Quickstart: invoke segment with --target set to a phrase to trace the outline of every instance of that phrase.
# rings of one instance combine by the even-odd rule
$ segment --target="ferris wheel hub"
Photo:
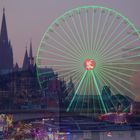
[[[86,70],[93,70],[94,69],[96,64],[94,60],[92,59],[85,59],[84,64],[85,71]]]

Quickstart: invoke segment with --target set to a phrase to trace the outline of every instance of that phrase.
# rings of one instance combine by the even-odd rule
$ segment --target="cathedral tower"
[[[5,13],[5,9],[3,9],[3,13],[2,22],[0,36],[0,73],[4,73],[11,72],[13,69],[13,53],[11,43],[8,39],[8,36],[6,22]]]
[[[27,48],[26,49],[23,62],[22,69],[23,70],[28,70],[29,68],[29,59],[28,55]]]
[[[34,64],[34,59],[32,49],[32,41],[30,41],[30,46],[29,57],[29,61],[31,68]]]

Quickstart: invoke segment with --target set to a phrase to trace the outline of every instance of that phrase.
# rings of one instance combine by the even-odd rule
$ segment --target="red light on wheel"
[[[84,62],[84,68],[87,70],[93,70],[94,69],[96,64],[94,60],[90,59],[86,59]]]

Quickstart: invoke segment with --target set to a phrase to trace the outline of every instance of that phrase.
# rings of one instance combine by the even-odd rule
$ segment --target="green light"
[[[107,113],[106,106],[105,108],[104,102],[101,95],[99,88],[97,83],[96,76],[95,76],[93,71],[91,71],[93,76],[96,89],[99,96],[101,102],[104,110],[106,114]]]
[[[82,78],[79,84],[73,97],[67,109],[67,113],[69,111],[74,100],[76,96],[81,85],[87,73],[87,71],[84,72],[86,73],[84,73]]]

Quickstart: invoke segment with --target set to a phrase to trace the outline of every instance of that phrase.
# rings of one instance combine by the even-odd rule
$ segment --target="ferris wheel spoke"
[[[47,49],[40,48],[40,52],[46,53],[46,55],[49,54],[50,56],[50,54],[57,57],[64,58],[69,61],[73,60],[74,61],[76,59],[72,59],[66,58],[66,56],[58,54],[58,53],[50,51],[45,50]]]
[[[87,93],[87,112],[86,112],[88,116],[90,112],[90,109],[91,109],[91,89],[90,89],[90,80],[89,81],[88,87],[87,90],[88,90],[88,93]],[[91,78],[90,78],[91,79]]]
[[[96,47],[97,45],[97,53],[98,51],[100,49],[99,46],[100,48],[101,39],[103,38],[101,38],[103,34],[105,27],[105,26],[107,23],[109,16],[109,12],[110,14],[109,10],[106,16],[105,21],[102,28],[98,41]]]
[[[71,72],[69,76],[72,77],[73,82],[75,85],[75,87],[77,87],[76,83],[80,83],[77,81],[80,81],[80,79],[83,74],[83,72],[79,71],[75,71]],[[69,83],[67,82],[66,82],[67,84]]]
[[[79,97],[81,93],[80,90],[81,90],[80,86],[81,87],[84,81],[84,80],[85,79],[81,80],[81,77],[82,76],[82,78],[84,78],[82,75],[84,74],[82,74],[81,72],[81,75],[81,76],[79,76],[76,80],[75,82],[75,86],[76,90],[72,99],[73,101],[73,102],[69,102],[72,103],[71,106],[72,107],[74,108],[74,102],[75,98],[78,96]],[[80,83],[80,84],[79,85],[79,83]],[[69,104],[69,105],[70,105],[71,104]],[[68,108],[67,107],[67,109],[68,109]],[[70,108],[69,107],[69,109],[70,109]]]
[[[64,77],[68,75],[71,77],[73,77],[74,74],[82,73],[82,72],[75,70],[77,69],[72,69],[72,70],[64,73],[64,71],[66,71],[66,69],[64,70],[54,70],[54,73],[59,74],[59,78],[62,77]],[[40,77],[46,77],[47,75],[53,73],[51,72],[39,72],[38,75]],[[68,69],[67,68],[67,70],[68,70]],[[69,70],[70,70],[70,69],[69,68]],[[62,73],[63,73],[63,74],[62,75]],[[72,73],[72,74],[71,75],[71,73]],[[54,74],[54,76],[55,76],[55,75]]]
[[[85,51],[83,50],[82,49],[82,48],[78,46],[77,48],[77,46],[72,40],[68,33],[67,33],[63,27],[63,26],[60,25],[60,27],[63,31],[72,44],[73,44],[75,51],[79,52],[79,54],[81,54]],[[74,38],[76,37],[74,36],[73,36]]]
[[[96,78],[95,75],[96,77],[95,73],[92,72],[94,71],[91,72],[93,76],[94,81],[93,79],[94,83],[96,92],[99,106],[99,108],[101,111],[101,113],[107,113],[107,108],[106,110],[105,104],[101,95],[101,91],[99,89],[99,85],[98,87],[97,80],[98,80],[99,83],[99,79],[95,79]]]
[[[118,58],[114,59],[116,58],[112,59],[112,62],[123,60],[127,60],[135,58],[140,58],[140,55],[138,54],[131,56],[125,56],[124,58],[120,58],[116,59]],[[109,62],[109,61],[108,60],[108,62]]]
[[[72,78],[73,76],[73,82],[76,83],[78,78],[80,79],[83,74],[83,72],[81,71],[77,71],[76,73],[76,70],[74,74],[73,72],[71,75]]]
[[[82,45],[81,47],[84,51],[84,46],[79,32],[77,25],[75,22],[74,18],[72,16],[72,22],[74,26],[74,28],[78,36],[78,38],[79,38]]]
[[[78,13],[78,17],[80,18],[78,18],[80,23],[79,24],[81,25],[79,25],[81,29],[82,33],[82,37],[83,39],[82,40],[84,41],[83,46],[85,48],[85,52],[88,52],[87,49],[86,36],[85,38],[84,28],[82,22],[81,17]]]
[[[117,15],[115,15],[111,23],[111,24],[108,28],[106,27],[107,28],[102,40],[101,41],[101,42],[98,48],[101,48],[97,50],[99,51],[97,52],[100,52],[103,48],[104,45],[102,44],[106,44],[105,38],[106,38],[113,25],[114,24],[116,19],[117,19]]]
[[[66,64],[62,63],[58,64],[49,64],[46,66],[51,68],[52,66],[52,68],[63,67],[63,68],[71,66],[76,67],[75,65]]]
[[[109,65],[106,64],[106,65],[101,66],[109,69],[113,69],[117,71],[120,70],[122,70],[134,72],[138,72],[140,70],[138,69],[133,69],[124,67],[120,67]]]
[[[95,37],[93,46],[92,46],[94,51],[96,52],[97,51],[96,46],[98,33],[99,32],[99,28],[101,16],[101,11],[99,17],[99,18],[97,22],[97,29],[95,33]]]
[[[76,104],[74,108],[75,111],[77,108],[78,103],[79,105],[79,100],[82,98],[82,103],[81,104],[82,106],[80,112],[81,112],[83,108],[83,104],[85,97],[89,97],[89,96],[90,92],[89,94],[90,88],[89,87],[91,76],[90,78],[88,71],[86,77],[84,80],[79,91],[80,95],[79,94],[77,101],[76,99]],[[88,103],[89,103],[89,98],[88,99]],[[88,104],[88,109],[89,109],[89,105]],[[82,96],[82,97],[81,97],[81,96]]]
[[[82,52],[81,48],[79,49],[76,48],[78,47],[74,48],[73,47],[73,45],[76,46],[75,45],[72,41],[72,44],[74,44],[72,45],[69,43],[69,42],[64,39],[64,38],[57,33],[59,37],[62,37],[61,38],[72,50],[72,51],[76,53],[76,55],[80,57]],[[67,35],[70,40],[71,42],[71,40],[68,35],[68,33],[66,34],[65,32],[66,37]],[[79,53],[78,54],[78,52],[79,52]]]
[[[90,50],[90,40],[89,35],[90,37],[89,30],[89,24],[88,11],[86,11],[86,27],[87,39],[86,38],[87,42],[87,50]]]
[[[88,97],[87,102],[88,102],[87,105],[88,107],[87,112],[87,116],[89,112],[90,112],[91,104],[91,97],[92,93],[91,89],[92,91],[91,86],[91,78],[93,82],[93,80],[91,76],[88,76],[89,77],[88,82],[89,82],[87,88],[87,92],[88,90],[87,95],[87,99]],[[91,75],[91,73],[89,74]]]
[[[91,86],[92,99],[92,105],[93,103],[92,107],[94,111],[94,113],[96,113],[96,109],[95,98],[96,94],[95,93],[95,87],[93,81],[93,77],[92,77],[90,82]]]
[[[103,108],[105,113],[107,113],[107,111],[103,100],[101,94],[100,89],[99,89],[97,81],[96,76],[93,72],[92,70],[91,72],[93,77],[96,90],[101,102]]]
[[[96,46],[92,46],[95,48],[93,48],[96,52],[97,50],[97,44],[99,40],[98,37],[100,33],[100,32],[99,28],[101,23],[101,19],[102,13],[100,9],[100,11],[99,18],[97,24],[97,28],[96,32],[94,45]]]
[[[66,67],[63,69],[58,69],[54,71],[60,74],[61,73],[63,73],[64,74],[65,71],[67,74],[67,71],[74,72],[75,71],[79,72],[80,70],[76,67],[72,67],[68,68]],[[62,75],[62,74],[61,74],[61,75]]]
[[[85,85],[85,81],[88,82],[90,81],[85,80],[84,80],[81,85],[81,89],[80,87],[78,97],[76,100],[76,102],[74,107],[74,111],[76,111],[77,107],[77,106],[81,97],[82,95],[83,97],[83,92],[84,88],[88,88],[86,87],[85,87],[84,83]]]
[[[106,75],[107,79],[109,80],[110,79],[113,83],[117,85],[126,91],[127,91],[132,95],[135,97],[134,93],[129,89],[118,82],[117,82],[112,78],[110,76]],[[122,93],[121,91],[120,93]],[[123,95],[125,95],[124,93]]]
[[[81,77],[83,74],[83,72],[79,71],[74,71],[69,73],[69,78],[72,77],[73,82],[75,85],[76,88],[79,84]],[[66,84],[70,83],[68,82],[67,80]],[[61,77],[62,77],[62,76],[61,75]]]
[[[68,28],[70,32],[74,38],[74,39],[76,42],[79,49],[84,53],[84,46],[82,41],[81,38],[79,38],[81,43],[80,45],[79,41],[73,32],[70,26],[67,21],[65,21],[67,28],[67,30]],[[79,35],[78,33],[78,37],[81,37]],[[81,44],[82,44],[82,45],[81,46]]]
[[[140,58],[140,54],[137,54],[137,55],[125,57],[124,59],[127,59],[138,58],[136,57]]]
[[[107,71],[114,72],[116,73],[114,74],[119,74],[128,78],[128,77],[131,78],[132,76],[125,73],[126,72],[121,72],[113,70],[103,67],[102,68],[102,69]]]
[[[70,73],[70,77],[72,77],[72,80],[74,84],[75,89],[77,87],[78,87],[80,81],[83,74],[83,72],[79,71],[75,71],[72,73]],[[66,84],[70,83],[68,82],[67,80]]]
[[[70,66],[69,64],[64,64],[66,65],[62,64],[54,64],[50,65],[52,64],[45,65],[47,64],[44,64],[40,65],[36,65],[40,67],[45,66],[45,67],[48,66],[46,67],[54,69],[63,68],[64,69]],[[75,65],[75,67],[76,67],[76,66]]]
[[[92,22],[91,25],[92,23],[91,34],[91,43],[90,50],[92,53],[93,49],[92,48],[94,40],[93,41],[94,36],[93,38],[94,32],[94,28],[95,24],[94,26],[95,22],[95,20],[94,22],[95,18],[94,15],[95,17],[94,13],[94,9],[93,8],[92,18]]]
[[[132,86],[132,83],[124,79],[123,79],[117,75],[115,70],[111,70],[114,71],[112,72],[116,74],[113,74],[109,72],[108,73],[108,69],[107,67],[105,71],[104,69],[104,72],[112,77],[113,77],[124,82],[125,83],[130,86],[131,84]]]
[[[83,88],[84,93],[82,97],[82,101],[80,110],[80,114],[82,112],[84,105],[84,103],[86,95],[88,83],[88,81],[86,81],[85,84],[84,88],[85,86],[84,90]],[[88,78],[89,78],[89,77],[88,76]]]
[[[105,49],[102,51],[102,53],[101,53],[103,55],[103,54],[105,55],[105,54],[107,54],[108,51],[110,51],[111,49],[115,47],[111,47],[109,48],[109,46],[111,46],[111,44],[121,36],[128,28],[131,25],[126,26],[119,34],[117,34],[117,36],[112,39],[113,40],[108,43],[108,45],[105,47]],[[118,42],[114,46],[117,46],[118,44],[122,43],[123,41],[126,40],[128,37],[130,37],[131,35],[129,35],[125,37]],[[108,48],[109,48],[109,49]]]
[[[97,77],[98,76],[100,84],[101,84],[103,88],[104,85],[108,85],[101,76],[100,73],[96,72]],[[111,103],[112,104],[114,109],[117,109],[115,107],[115,105],[112,100],[113,99],[110,99]],[[109,106],[106,107],[109,113],[110,109],[107,107]],[[108,94],[107,93],[108,98],[110,98]],[[107,91],[106,90],[106,92],[107,92]],[[118,99],[117,100],[118,102]],[[116,111],[117,111],[118,110],[116,110]]]
[[[77,43],[80,44],[81,44],[80,47],[82,51],[83,54],[84,52],[84,48],[82,40],[78,30],[77,26],[73,17],[72,18],[72,22],[74,26],[73,27],[76,32],[77,36],[78,34],[78,38],[79,38],[81,43]]]
[[[107,65],[118,65],[122,66],[126,65],[133,66],[137,65],[138,67],[140,64],[140,62],[108,62]]]
[[[99,75],[101,77],[102,81],[104,81],[105,84],[108,85],[112,86],[117,92],[121,93],[121,95],[123,95],[125,94],[121,92],[123,91],[121,91],[115,86],[114,85],[110,80],[109,81],[105,74],[101,72]],[[121,103],[120,99],[116,96],[118,94],[116,93],[112,90],[113,91],[111,91],[113,95],[116,99],[118,102],[118,103],[122,104]],[[124,97],[126,98],[125,95]],[[116,109],[116,111],[117,111],[117,110]]]
[[[61,62],[61,65],[65,64],[64,65],[66,64],[64,63],[69,64],[71,65],[69,66],[74,66],[78,63],[74,62],[73,62],[69,60],[64,60],[56,58],[52,59],[54,58],[48,58],[48,59],[44,57],[38,57],[39,62],[40,60],[44,61],[45,60],[49,60],[45,62],[47,63],[49,61],[53,63],[54,62]]]
[[[70,70],[71,71],[77,71],[76,66],[75,68],[71,67],[66,67],[68,68],[60,69],[53,70],[54,73],[59,73]],[[45,75],[52,73],[52,71],[41,72],[41,70],[38,75],[38,76]]]
[[[59,77],[67,77],[68,75],[71,77],[75,74],[80,75],[78,74],[82,75],[83,72],[74,70],[70,71],[72,72],[67,72],[59,74]],[[73,72],[72,74],[70,73]],[[70,74],[71,74],[72,75],[70,75]]]
[[[127,50],[124,51],[121,49],[125,49],[126,47],[127,46],[122,46],[124,47],[120,47],[119,49],[114,50],[114,52],[112,53],[110,53],[110,58],[108,55],[109,59],[110,60],[114,61],[115,57],[118,57],[115,59],[117,59],[122,56],[126,54],[128,54],[135,51],[140,51],[140,46],[136,46]],[[106,55],[106,60],[108,60],[107,57]],[[121,53],[119,50],[122,50],[122,51]],[[119,53],[116,52],[117,50],[118,52]],[[128,44],[127,43],[127,45],[128,45]]]
[[[111,50],[118,46],[120,45],[118,44],[120,44],[131,36],[132,35],[128,35],[122,39],[114,45],[104,52],[103,56],[108,55],[109,55]],[[137,41],[138,39],[131,41],[132,43],[131,44]],[[122,45],[124,46],[120,46],[121,50],[125,45]],[[117,51],[119,48],[116,48]],[[127,42],[127,44],[128,44],[128,43]]]
[[[57,37],[58,35],[60,39],[61,37],[61,41],[62,39],[65,43],[66,44],[68,45],[66,46],[70,46],[66,48],[72,48],[68,50],[70,51],[70,52],[74,54],[75,50],[74,48],[73,50],[73,46],[67,41],[62,37],[63,36],[59,34],[55,31],[53,32],[57,34]],[[79,53],[75,53],[77,54],[75,55],[80,57]]]
[[[105,76],[107,77],[111,80],[117,85],[120,85],[118,86],[127,91],[134,96],[135,96],[133,92],[129,89],[118,82],[115,81],[117,80],[115,80],[111,77],[109,75]]]
[[[63,75],[66,75],[67,76],[65,73],[67,73],[67,71],[69,71],[70,70],[71,72],[74,72],[74,71],[80,71],[78,67],[75,66],[75,67],[72,67],[72,66],[71,67],[63,67],[63,69],[60,69],[61,67],[59,67],[59,69],[58,68],[53,69],[54,74],[55,73],[58,74],[59,73],[60,74],[60,73],[63,73]],[[51,71],[42,72],[41,70],[38,70],[38,76],[43,76],[44,75],[44,76],[46,75],[52,73]],[[59,77],[61,76],[59,75]],[[51,69],[52,69],[52,66]],[[64,72],[66,72],[64,73]],[[61,75],[62,76],[62,74]],[[46,65],[45,65],[46,66]],[[46,68],[47,69],[47,68]],[[82,72],[82,71],[81,71]]]
[[[76,73],[72,73],[71,76],[73,80],[74,86],[75,87],[77,87],[79,84],[82,73],[83,72],[74,72]],[[71,92],[69,92],[67,97],[65,98],[69,98],[71,96]],[[68,83],[67,82],[67,84],[68,84]],[[72,88],[72,90],[73,90],[73,89]]]
[[[44,44],[45,46],[45,44],[49,47],[53,48],[53,49],[57,50],[59,53],[57,54],[60,56],[60,54],[58,54],[60,53],[64,54],[62,55],[61,56],[64,57],[65,55],[66,59],[70,59],[73,61],[78,61],[78,58],[74,56],[70,53],[69,54],[66,50],[65,52],[64,49],[60,49],[57,47],[48,43],[46,44],[45,42],[42,42],[42,44]],[[41,48],[40,52],[44,51],[45,52],[51,53],[53,51],[48,51],[47,49],[42,46],[41,46],[40,50]],[[62,45],[62,47],[63,47],[63,46]],[[67,57],[68,57],[69,58],[67,58]]]
[[[82,73],[78,72],[72,72],[74,73],[70,76],[73,76],[73,78],[76,78],[72,75],[76,74],[76,77],[78,77],[78,75],[80,79],[79,73],[80,74],[82,75]],[[47,82],[49,81],[47,79],[42,81],[41,80],[40,84],[45,84],[43,83]],[[59,77],[63,77],[65,75],[59,75]],[[39,78],[43,77],[45,76],[40,75]],[[44,77],[47,78],[46,76]],[[68,74],[69,74],[69,73],[68,72]]]
[[[117,24],[117,28],[116,26],[113,31],[108,38],[104,43],[100,52],[100,54],[104,54],[103,53],[106,49],[107,44],[108,44],[112,37],[115,33],[117,30],[118,32],[118,30],[123,22],[123,18],[118,25]]]
[[[101,78],[100,82],[101,80],[103,87],[104,85],[109,86],[110,84],[107,79],[107,77],[106,79],[104,74],[103,76],[100,72],[96,72],[97,76],[99,76],[100,80]],[[114,95],[116,95],[112,89],[111,93]],[[111,99],[111,103],[113,104],[115,110],[115,105]],[[116,98],[119,103],[121,103],[121,101],[117,98]]]
[[[60,73],[64,73],[64,71],[67,72],[68,70],[71,71],[80,71],[78,67],[74,66],[76,67],[65,67],[62,69],[57,69],[56,72]]]
[[[77,59],[77,54],[71,50],[63,44],[56,40],[50,36],[51,40],[57,44],[55,45],[59,44],[58,45],[63,47],[63,48],[69,52],[71,52],[66,54],[70,54],[68,55],[76,59]],[[65,50],[64,52],[66,53]]]
[[[79,84],[73,97],[67,109],[67,113],[69,111],[71,107],[76,96],[79,90],[79,88],[80,88],[83,81],[84,80],[87,73],[87,71],[85,71],[85,73],[83,75],[81,80]]]

